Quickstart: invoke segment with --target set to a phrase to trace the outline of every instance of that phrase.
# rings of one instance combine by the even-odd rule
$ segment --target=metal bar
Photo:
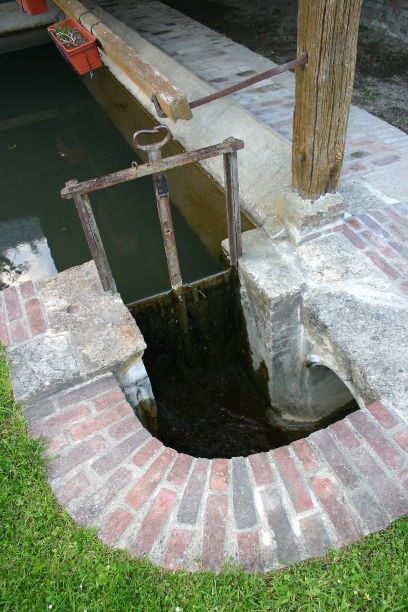
[[[111,291],[113,294],[117,292],[116,284],[113,277],[106,255],[95,218],[87,194],[77,194],[73,197],[83,229],[103,287],[104,291]],[[76,184],[78,182],[73,180],[65,184],[68,186]]]
[[[242,240],[240,204],[239,197],[239,190],[238,167],[237,153],[233,152],[225,155],[228,167],[229,181],[227,188],[231,191],[231,197],[233,213],[235,221],[236,243],[237,255],[238,259],[242,254]]]
[[[165,171],[174,168],[197,162],[220,155],[242,149],[244,146],[244,141],[233,138],[230,138],[223,142],[213,146],[207,147],[188,153],[184,153],[169,157],[151,164],[150,163],[130,168],[79,183],[71,184],[67,184],[61,191],[62,198],[67,199],[71,198],[78,193],[87,193],[99,190],[136,179],[145,176]]]
[[[177,289],[183,285],[182,281],[176,244],[170,206],[167,178],[165,174],[161,173],[153,175],[153,181],[157,207],[159,216],[169,275],[172,289]]]
[[[238,255],[237,234],[236,219],[234,203],[234,193],[232,176],[231,159],[227,153],[223,157],[224,166],[225,188],[226,200],[227,222],[228,228],[229,250],[230,260],[231,266],[236,267],[237,265]]]
[[[221,98],[225,97],[259,82],[282,73],[295,67],[306,64],[308,59],[306,52],[300,57],[256,75],[210,95],[200,98],[189,103],[191,110]]]

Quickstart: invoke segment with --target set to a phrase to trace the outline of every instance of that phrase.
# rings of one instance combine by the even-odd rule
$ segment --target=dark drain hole
[[[147,424],[151,432],[165,445],[192,456],[209,458],[243,456],[276,448],[296,440],[358,408],[353,400],[326,423],[321,423],[312,429],[283,429],[271,425],[266,416],[270,406],[266,381],[262,367],[258,373],[253,371],[239,295],[239,287],[236,273],[232,270],[182,288],[188,314],[190,332],[188,352],[178,322],[176,296],[170,292],[129,306],[145,338],[147,345],[144,361],[151,381],[158,409],[157,420]]]

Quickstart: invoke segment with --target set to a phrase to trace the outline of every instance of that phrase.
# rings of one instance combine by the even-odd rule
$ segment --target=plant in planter
[[[94,70],[102,66],[102,63],[96,43],[96,38],[92,35],[74,19],[67,19],[63,21],[52,25],[47,28],[51,37],[64,56],[71,64],[80,75],[85,74]]]
[[[29,13],[31,15],[35,15],[41,13],[47,12],[46,0],[16,0],[18,4],[22,7],[24,11]]]

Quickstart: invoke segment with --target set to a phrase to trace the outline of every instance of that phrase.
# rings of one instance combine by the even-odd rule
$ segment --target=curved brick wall
[[[80,525],[97,526],[99,536],[107,545],[124,548],[136,556],[148,555],[153,562],[167,568],[218,569],[231,556],[247,570],[268,570],[283,564],[324,554],[328,548],[340,547],[381,529],[408,511],[408,426],[397,414],[388,410],[379,402],[301,440],[270,452],[230,459],[196,459],[165,447],[140,424],[111,374],[66,392],[60,393],[26,410],[30,435],[47,437],[47,453],[51,458],[48,468],[49,482],[59,502]]]

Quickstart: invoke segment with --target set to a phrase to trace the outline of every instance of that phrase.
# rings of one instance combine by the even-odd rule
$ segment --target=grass
[[[66,513],[58,507],[47,485],[40,443],[29,439],[26,434],[24,419],[12,399],[5,359],[0,353],[0,504],[1,538],[0,605],[1,610],[106,611],[146,610],[151,611],[192,611],[343,610],[379,610],[394,611],[407,609],[408,593],[408,519],[402,519],[383,532],[366,538],[360,543],[339,551],[334,551],[325,559],[308,561],[274,573],[246,575],[231,565],[223,574],[171,572],[162,571],[146,561],[134,560],[123,552],[110,550],[99,543],[92,531],[78,528]]]

